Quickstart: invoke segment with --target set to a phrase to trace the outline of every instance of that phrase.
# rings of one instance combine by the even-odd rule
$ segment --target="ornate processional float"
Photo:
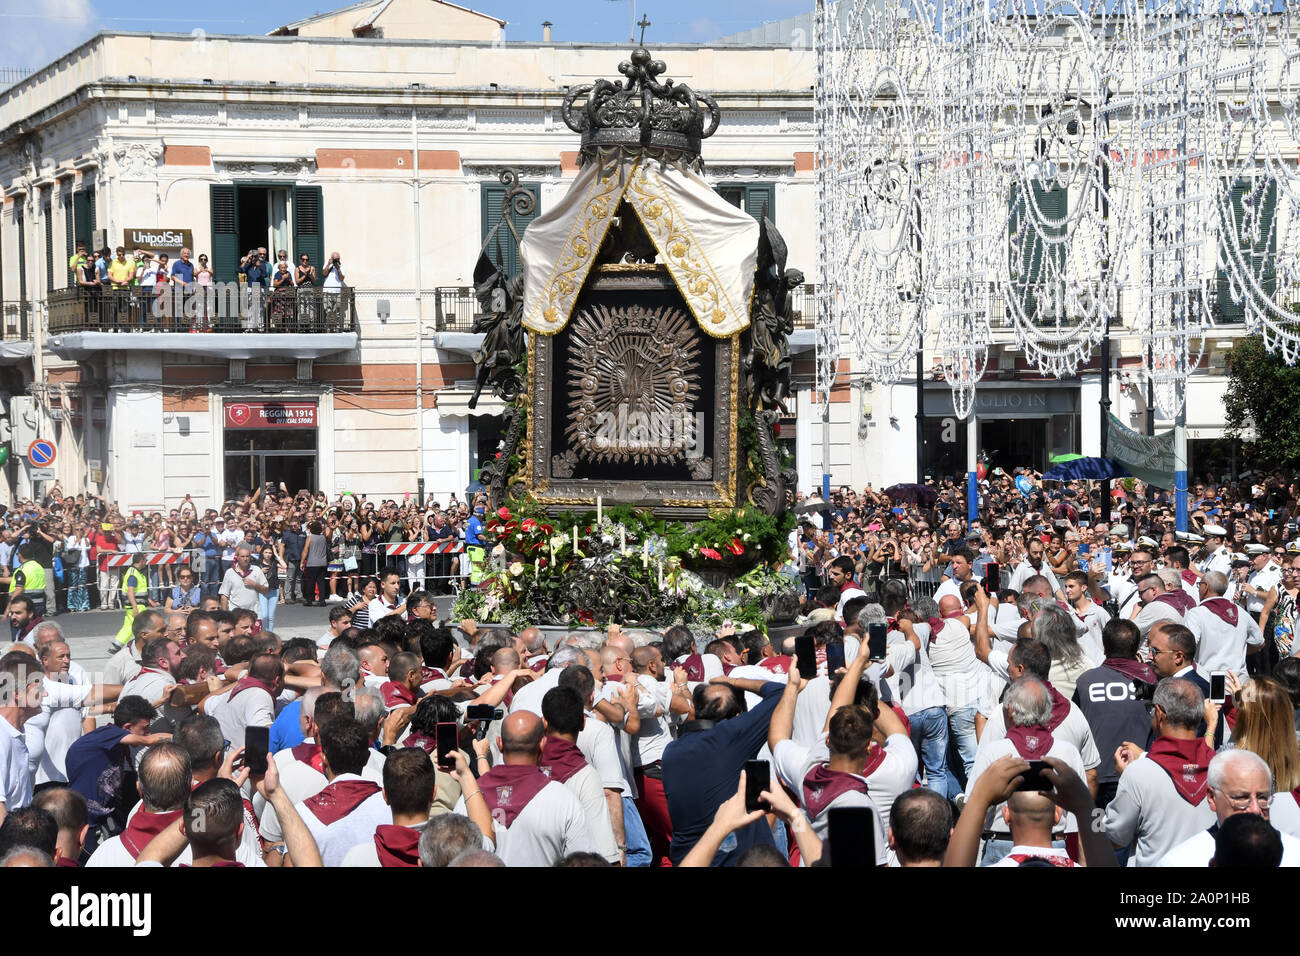
[[[476,355],[478,393],[487,388],[507,403],[503,448],[480,472],[493,509],[486,526],[496,543],[496,561],[480,587],[462,597],[456,613],[501,623],[685,623],[708,628],[731,622],[761,626],[794,591],[794,582],[777,571],[787,560],[796,476],[776,432],[790,389],[791,291],[804,281],[801,271],[787,267],[785,242],[765,210],[759,221],[725,201],[704,179],[700,144],[716,131],[723,117],[714,98],[663,77],[667,66],[641,46],[619,66],[622,81],[601,80],[572,90],[564,100],[562,118],[582,138],[578,174],[558,204],[533,221],[519,241],[523,273],[509,276],[491,255],[496,231],[486,238],[475,273],[483,346]],[[502,222],[514,231],[508,211],[530,212],[533,198],[506,172]]]

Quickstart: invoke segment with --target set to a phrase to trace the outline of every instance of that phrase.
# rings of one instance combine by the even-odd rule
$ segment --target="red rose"
[[[503,506],[498,509],[497,515],[502,521],[507,521],[511,518],[511,514],[508,508]]]
[[[721,560],[722,556],[719,552],[711,548],[700,547],[700,553],[704,556],[714,560]]]
[[[739,556],[744,554],[745,548],[741,540],[737,538],[733,538],[732,542],[727,547],[733,554]]]

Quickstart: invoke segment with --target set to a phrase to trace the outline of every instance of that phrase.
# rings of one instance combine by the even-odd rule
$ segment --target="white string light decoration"
[[[1006,37],[1007,61],[1014,65],[1014,97],[1005,113],[1013,150],[1004,165],[1011,179],[1005,256],[999,258],[999,281],[1013,333],[1029,359],[1046,375],[1071,376],[1087,362],[1109,323],[1119,316],[1120,290],[1126,279],[1133,227],[1129,166],[1115,159],[1129,152],[1133,126],[1119,122],[1126,103],[1120,94],[1136,44],[1132,8],[1114,0],[1043,3],[1038,0],[1011,0],[1000,32]]]
[[[1300,121],[1300,45],[1294,32],[1297,18],[1289,8],[1271,16],[1272,4],[1258,0],[1239,0],[1227,12],[1237,14],[1218,20],[1220,63],[1217,71],[1211,169],[1216,189],[1219,247],[1218,312],[1231,315],[1231,306],[1239,306],[1249,330],[1261,334],[1267,347],[1278,351],[1288,363],[1295,364],[1300,354],[1300,253],[1300,229],[1282,229],[1282,223],[1300,223],[1300,181],[1295,162]]]

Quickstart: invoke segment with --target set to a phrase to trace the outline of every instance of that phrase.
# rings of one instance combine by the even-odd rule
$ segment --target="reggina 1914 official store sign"
[[[317,427],[317,404],[313,402],[249,402],[227,401],[224,406],[224,424],[226,428],[278,428],[291,427],[298,428]]]

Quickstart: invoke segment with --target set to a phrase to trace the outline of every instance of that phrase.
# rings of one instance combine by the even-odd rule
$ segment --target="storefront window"
[[[318,490],[316,403],[227,402],[225,406],[224,453],[224,485],[226,498],[236,500],[251,494],[260,487],[277,492],[282,484],[291,493]]]

